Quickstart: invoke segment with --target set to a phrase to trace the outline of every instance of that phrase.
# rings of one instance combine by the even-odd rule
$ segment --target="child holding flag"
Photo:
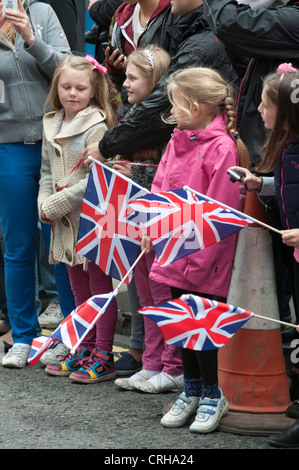
[[[227,169],[235,162],[241,161],[243,166],[248,166],[249,159],[247,150],[241,141],[234,127],[234,108],[233,91],[228,83],[215,71],[209,68],[195,67],[175,72],[170,78],[168,86],[168,95],[172,105],[171,116],[168,121],[176,123],[173,135],[161,160],[151,188],[152,193],[182,188],[185,185],[233,208],[240,210],[239,188],[228,180]],[[228,411],[229,405],[218,385],[217,349],[202,351],[181,348],[181,353],[184,372],[184,390],[168,413],[163,416],[161,424],[166,427],[178,427],[184,425],[190,416],[197,411],[195,420],[190,427],[191,432],[207,433],[216,429],[223,415]],[[182,258],[164,267],[159,267],[156,259],[151,269],[150,278],[157,282],[170,284],[173,298],[189,293],[215,300],[225,302],[229,286],[237,236],[233,235],[209,247]],[[153,247],[147,235],[142,242],[142,248],[147,247],[148,251]]]
[[[59,63],[54,75],[48,100],[52,106],[52,111],[44,116],[44,131],[41,174],[38,204],[41,221],[51,223],[52,229],[50,251],[50,263],[61,262],[66,263],[77,308],[94,295],[109,293],[113,289],[111,277],[107,276],[96,264],[75,253],[76,243],[82,202],[88,180],[89,170],[84,164],[81,153],[87,144],[100,139],[108,127],[112,127],[114,118],[109,102],[108,86],[104,75],[107,70],[90,56],[82,57],[69,55]],[[94,383],[113,379],[115,375],[112,348],[117,319],[117,305],[114,299],[96,325],[86,336],[74,355],[69,355],[56,365],[47,365],[46,372],[51,375],[68,376],[74,381],[82,383]]]
[[[125,389],[136,389],[148,392],[163,392],[182,387],[182,364],[178,347],[166,345],[159,329],[154,321],[138,314],[144,323],[144,335],[145,349],[142,355],[142,370],[137,372],[129,378],[118,378],[114,383],[119,387]],[[124,85],[128,94],[128,100],[134,110],[149,94],[168,69],[171,59],[169,54],[163,49],[157,46],[149,45],[144,49],[140,48],[130,54],[127,59],[126,78]],[[132,155],[126,155],[125,158],[134,164],[115,164],[113,168],[150,190],[150,188],[163,152],[161,148],[153,147],[141,150]],[[169,286],[149,280],[149,271],[154,258],[154,252],[148,256],[141,258],[134,270],[134,274],[138,295],[142,306],[153,304],[157,305],[172,298]],[[139,359],[141,360],[141,352],[138,358],[137,353],[130,348],[129,352]],[[127,356],[123,356],[120,360],[123,364],[127,362]],[[134,166],[135,161],[143,164]]]

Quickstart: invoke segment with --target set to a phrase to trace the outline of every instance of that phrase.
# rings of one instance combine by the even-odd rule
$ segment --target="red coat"
[[[231,183],[227,174],[228,168],[239,164],[238,154],[234,140],[226,133],[224,118],[220,115],[215,118],[207,128],[195,131],[175,129],[172,137],[161,160],[151,188],[151,193],[181,188],[186,185],[197,191],[238,210],[241,209],[238,183]],[[180,259],[165,267],[159,267],[155,259],[151,270],[150,278],[158,282],[186,290],[227,297],[229,287],[236,244],[237,235],[233,235],[207,248]]]

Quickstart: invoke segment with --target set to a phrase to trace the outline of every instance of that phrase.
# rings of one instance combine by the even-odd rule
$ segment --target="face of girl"
[[[89,74],[87,71],[69,68],[62,71],[58,83],[58,95],[65,112],[65,121],[69,122],[75,117],[77,113],[85,108],[89,105],[90,99],[94,96]]]
[[[276,119],[277,113],[277,107],[269,98],[267,94],[268,88],[266,85],[263,89],[262,94],[262,99],[260,104],[258,108],[258,110],[260,113],[266,129],[272,130],[274,127]]]
[[[170,112],[175,118],[177,127],[182,130],[184,129],[189,130],[187,129],[191,130],[194,129],[192,116],[190,117],[184,110],[180,108],[180,105],[184,107],[186,106],[183,99],[180,94],[179,92],[180,91],[175,88],[173,88],[172,93],[172,99],[174,104],[173,105],[170,111]]]
[[[128,94],[128,99],[129,103],[133,104],[140,103],[147,97],[148,97],[151,91],[150,86],[148,79],[144,77],[141,73],[139,68],[134,65],[129,63],[126,70],[126,79],[123,85],[126,89]]]

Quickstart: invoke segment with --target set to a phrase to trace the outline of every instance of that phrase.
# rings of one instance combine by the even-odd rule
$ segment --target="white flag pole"
[[[273,231],[281,235],[283,233],[279,230],[252,217],[251,216],[241,212],[223,203],[213,199],[205,195],[200,193],[185,185],[183,188],[184,190],[192,192],[207,200],[215,203],[229,210],[249,219],[253,222],[263,226],[268,229]]]
[[[82,341],[90,330],[95,324],[99,319],[105,311],[109,304],[118,293],[119,290],[122,285],[133,270],[136,265],[141,258],[144,254],[146,250],[146,248],[144,248],[123,278],[111,294],[111,295],[107,300],[97,315],[91,323],[91,327],[87,329],[79,340],[76,344],[71,350],[71,354],[74,354],[76,349],[81,343]]]

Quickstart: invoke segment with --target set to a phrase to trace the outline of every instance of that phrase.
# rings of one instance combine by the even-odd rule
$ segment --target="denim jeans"
[[[31,145],[20,143],[0,144],[0,216],[3,229],[6,250],[4,258],[5,270],[5,284],[9,319],[12,329],[12,335],[14,343],[20,343],[31,344],[33,338],[37,336],[37,313],[35,301],[37,239],[37,199],[41,160],[41,142]]]

